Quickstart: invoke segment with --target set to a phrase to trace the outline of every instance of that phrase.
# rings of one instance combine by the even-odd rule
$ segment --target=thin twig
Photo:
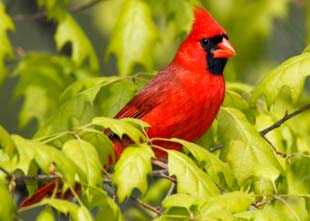
[[[219,144],[219,145],[212,147],[208,150],[211,152],[214,152],[219,150],[223,148],[225,146],[223,144]]]
[[[61,178],[60,176],[52,174],[53,175],[48,175],[40,174],[38,175],[15,175],[15,179],[18,183],[19,182],[26,180],[38,180],[38,181],[42,180],[46,181],[44,180],[53,180]]]
[[[281,156],[285,158],[287,157],[287,154],[278,150],[271,142],[271,141],[264,136],[261,137],[269,144],[272,149],[276,154]]]
[[[32,15],[18,15],[12,16],[12,19],[15,21],[30,21],[44,18],[45,16],[46,18],[46,11],[41,11],[37,13]],[[79,12],[90,8],[101,2],[106,1],[104,0],[92,0],[84,4],[80,5],[76,5],[69,7],[69,11],[72,12]]]
[[[107,179],[110,179],[111,181],[112,177],[109,173],[105,168],[102,168],[102,170],[104,174],[105,175],[109,178]]]
[[[265,135],[271,131],[275,129],[280,127],[283,123],[297,115],[309,109],[310,109],[310,104],[308,104],[291,113],[290,114],[286,113],[285,114],[281,119],[272,125],[259,132],[259,133],[265,141],[269,144],[272,149],[276,154],[281,156],[285,158],[288,157],[293,157],[294,154],[287,154],[278,150]]]
[[[2,167],[0,165],[0,171],[1,171],[6,174],[9,179],[13,178],[12,177],[12,174]]]
[[[165,194],[165,198],[166,198],[173,194],[174,191],[176,186],[176,183],[173,182],[170,187],[166,195]]]
[[[62,178],[58,175],[53,174],[49,175],[42,174],[34,175],[15,175],[8,172],[7,170],[0,166],[0,171],[1,171],[6,174],[7,178],[7,179],[11,180],[14,176],[14,180],[17,182],[23,182],[25,180],[39,180],[37,181],[44,180],[52,180],[60,178]]]
[[[168,169],[164,168],[166,169],[154,170],[153,171],[153,175],[156,175],[154,176],[162,174],[164,173],[164,174],[168,172]]]
[[[177,179],[175,177],[171,176],[168,175],[167,172],[168,174],[168,170],[167,168],[163,168],[165,169],[155,170],[153,171],[152,175],[156,177],[164,178],[171,181],[175,183],[177,182]]]
[[[164,162],[157,159],[152,159],[152,162],[153,164],[165,169],[169,168],[168,167],[167,163]]]
[[[90,8],[101,2],[106,1],[104,0],[92,0],[84,4],[72,6],[69,8],[70,12],[79,12]]]
[[[13,21],[31,21],[41,19],[46,17],[46,12],[44,11],[40,11],[35,14],[31,15],[23,15],[25,14],[20,15],[16,15],[11,17]]]
[[[153,176],[154,176],[166,179],[176,183],[177,181],[177,179],[175,177],[169,176],[163,173],[159,173],[161,174],[153,174]]]
[[[70,186],[69,187],[69,188],[71,192],[75,198],[76,200],[79,204],[80,205],[84,205],[81,199],[80,198],[78,193],[76,192],[74,187]]]
[[[310,155],[309,154],[297,153],[292,153],[288,155],[287,158],[299,157],[303,157],[310,158]]]
[[[145,208],[150,210],[155,213],[159,216],[162,215],[161,208],[152,206],[149,204],[143,201],[136,197],[132,196],[130,196],[130,200],[131,199],[137,203]]]
[[[286,113],[281,119],[272,125],[263,130],[259,132],[261,136],[264,136],[271,131],[276,128],[279,128],[283,123],[297,115],[309,109],[310,109],[310,104],[308,104],[304,106],[293,112],[289,114]]]
[[[112,183],[112,180],[110,179],[104,178],[103,181],[103,183],[110,184]]]

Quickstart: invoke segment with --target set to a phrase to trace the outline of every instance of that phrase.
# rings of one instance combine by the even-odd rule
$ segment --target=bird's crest
[[[226,34],[226,31],[216,22],[208,11],[203,8],[197,7],[194,10],[195,19],[193,24],[191,34],[190,32],[191,37],[200,38],[204,37],[206,38],[210,38],[215,36],[218,35]]]

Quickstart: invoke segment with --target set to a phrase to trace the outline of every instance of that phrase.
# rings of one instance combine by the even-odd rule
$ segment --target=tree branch
[[[171,181],[175,183],[177,182],[177,179],[174,177],[167,175],[166,174],[161,172],[162,173],[156,173],[154,174],[153,172],[153,176],[154,176],[166,179]]]
[[[269,144],[272,149],[276,154],[281,156],[285,158],[286,156],[287,158],[287,154],[278,150],[271,142],[271,141],[264,136],[261,137]]]
[[[168,164],[158,159],[152,159],[152,162],[153,164],[165,169],[168,169]]]
[[[69,8],[69,11],[72,12],[79,12],[90,8],[101,2],[105,1],[107,0],[92,0],[84,4],[80,5],[76,5]]]
[[[45,18],[46,16],[46,11],[41,11],[37,13],[32,15],[18,15],[12,16],[12,19],[15,21],[29,21]],[[79,12],[90,8],[101,2],[105,1],[107,0],[90,0],[90,1],[84,4],[79,5],[75,5],[68,8],[69,12]]]
[[[6,174],[7,178],[11,179],[12,178],[12,174],[2,167],[0,165],[0,171],[1,171]]]
[[[50,175],[41,174],[37,175],[15,175],[15,180],[18,182],[23,182],[25,180],[39,180],[37,181],[43,180],[45,181],[49,180],[53,180],[61,178],[60,176],[52,174]]]
[[[47,175],[43,174],[33,175],[18,175],[12,174],[2,167],[0,165],[0,171],[1,171],[6,174],[8,180],[10,180],[14,179],[14,181],[19,182],[24,182],[26,180],[38,180],[38,181],[42,180],[46,181],[47,180],[54,180],[60,178],[62,178],[58,175],[53,174]]]
[[[162,213],[161,208],[158,207],[154,207],[149,204],[148,204],[145,202],[136,197],[132,196],[130,196],[130,200],[131,199],[137,203],[138,204],[145,208],[150,210],[155,213],[159,216],[163,214]]]
[[[261,136],[264,136],[268,133],[274,129],[279,128],[283,123],[297,115],[305,111],[310,109],[310,104],[308,104],[304,106],[293,112],[289,114],[286,113],[281,119],[272,125],[263,130],[259,132]]]
[[[211,152],[214,152],[222,149],[223,147],[224,149],[224,145],[223,144],[219,144],[219,145],[212,147],[208,150]]]
[[[166,198],[173,194],[174,191],[176,186],[176,183],[173,182],[170,187],[167,193],[164,198]]]
[[[293,112],[289,114],[286,112],[284,116],[279,120],[272,125],[259,132],[259,133],[265,141],[269,144],[272,149],[276,154],[281,156],[285,158],[288,157],[292,157],[294,154],[287,155],[289,154],[282,152],[277,149],[265,135],[271,131],[275,129],[280,127],[283,123],[301,113],[310,109],[310,104],[308,104],[304,106]]]

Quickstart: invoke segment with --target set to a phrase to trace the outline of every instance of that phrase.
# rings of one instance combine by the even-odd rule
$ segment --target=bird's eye
[[[210,43],[209,39],[204,38],[200,40],[200,43],[203,48],[204,48],[208,47]]]

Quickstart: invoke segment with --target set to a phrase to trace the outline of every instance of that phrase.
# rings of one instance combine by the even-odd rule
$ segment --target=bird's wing
[[[129,117],[132,118],[141,118],[151,111],[157,106],[161,104],[165,99],[166,101],[167,90],[171,90],[171,84],[173,84],[174,75],[171,74],[171,68],[162,71],[146,85],[144,89],[137,94],[127,105],[125,105],[115,117],[116,119]]]
[[[126,105],[125,105],[115,117],[116,119],[129,117],[132,118],[141,118],[148,113],[155,107],[159,104],[161,99],[160,98],[162,93],[156,93],[155,95],[151,92],[154,90],[150,91],[144,90],[138,94]]]

